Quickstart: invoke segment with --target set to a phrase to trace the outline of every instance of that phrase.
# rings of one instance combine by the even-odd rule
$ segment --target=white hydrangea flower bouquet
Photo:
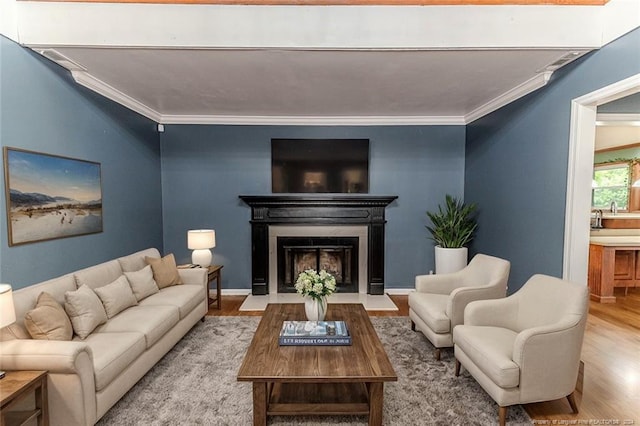
[[[321,270],[319,273],[311,268],[300,273],[295,284],[295,288],[298,293],[304,296],[308,296],[316,300],[320,300],[330,295],[336,291],[336,281],[334,277],[325,270]]]

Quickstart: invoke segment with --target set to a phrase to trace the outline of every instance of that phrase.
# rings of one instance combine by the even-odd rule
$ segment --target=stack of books
[[[284,321],[279,337],[279,345],[284,346],[309,345],[352,345],[351,336],[344,321]]]

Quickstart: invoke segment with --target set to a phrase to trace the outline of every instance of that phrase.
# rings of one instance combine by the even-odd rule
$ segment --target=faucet
[[[618,209],[617,204],[615,200],[612,200],[611,203],[610,207],[611,213],[615,215],[616,214]]]
[[[602,224],[602,215],[603,213],[601,209],[599,209],[595,211],[595,222],[593,227],[597,229],[599,229],[603,227]]]

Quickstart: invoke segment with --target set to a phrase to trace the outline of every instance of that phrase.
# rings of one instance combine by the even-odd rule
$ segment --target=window
[[[609,209],[612,201],[616,201],[618,209],[624,210],[628,209],[630,186],[630,165],[627,161],[623,163],[612,163],[596,165],[594,168],[592,192],[592,209]]]

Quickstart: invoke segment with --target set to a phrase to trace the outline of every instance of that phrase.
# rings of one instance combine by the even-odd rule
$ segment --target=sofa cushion
[[[92,350],[96,391],[102,390],[116,378],[123,370],[140,356],[145,350],[145,341],[143,333],[133,332],[121,332],[119,333],[93,333],[84,340]]]
[[[444,334],[451,332],[451,323],[449,318],[445,313],[446,307],[449,300],[449,295],[445,295],[429,293],[411,292],[408,299],[410,308],[436,333]]]
[[[86,285],[92,289],[104,286],[114,281],[123,274],[120,264],[117,260],[112,260],[97,265],[74,272],[77,288],[82,285]]]
[[[69,316],[75,333],[82,339],[86,338],[97,326],[107,321],[107,315],[103,306],[99,298],[92,289],[83,284],[78,290],[65,292],[65,310]]]
[[[160,289],[170,286],[180,284],[182,283],[178,271],[174,255],[170,254],[160,259],[149,257],[145,257],[145,261],[151,266],[153,273],[154,279],[157,285]]]
[[[67,341],[72,339],[73,335],[73,329],[69,318],[61,304],[57,301],[48,293],[42,291],[37,300],[36,307],[25,315],[24,323],[31,337],[38,340],[60,340]]]
[[[499,327],[457,325],[454,330],[454,342],[494,383],[503,388],[513,388],[519,385],[520,368],[512,359],[514,343],[518,333],[508,329]],[[491,342],[490,346],[485,342]]]
[[[177,307],[173,306],[139,306],[129,308],[112,318],[105,324],[97,328],[95,332],[100,333],[125,332],[138,332],[144,335],[146,344],[146,348],[150,348],[154,344],[179,321],[179,311]]]
[[[113,282],[105,286],[99,287],[94,290],[100,299],[109,319],[131,306],[137,305],[137,301],[126,277],[123,275]]]
[[[133,272],[138,271],[147,266],[145,259],[145,257],[160,258],[160,254],[158,250],[154,248],[143,250],[117,259],[120,264],[121,268],[123,272]]]
[[[140,301],[151,295],[158,293],[159,289],[153,277],[153,273],[150,264],[138,271],[132,272],[126,272],[124,273],[132,289],[134,295],[137,301]]]
[[[57,301],[63,305],[65,301],[65,292],[69,291],[73,291],[77,289],[75,279],[72,273],[67,275],[15,290],[13,293],[13,297],[16,316],[16,321],[15,325],[16,331],[16,337],[20,338],[21,331],[23,331],[26,338],[30,337],[24,325],[23,321],[27,312],[35,308],[38,298],[42,292],[47,292]],[[20,327],[22,330],[16,330]]]
[[[182,285],[164,288],[158,293],[151,296],[140,302],[140,306],[157,306],[168,305],[178,307],[181,320],[185,317],[200,303],[204,300],[205,292],[202,286],[196,285]]]

